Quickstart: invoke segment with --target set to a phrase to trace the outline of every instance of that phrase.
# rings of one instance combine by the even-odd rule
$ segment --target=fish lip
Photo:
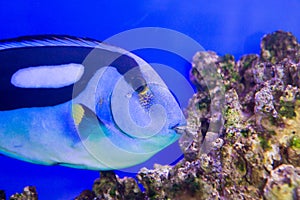
[[[171,126],[170,129],[174,130],[176,133],[181,135],[185,132],[186,128],[186,124],[177,123],[177,124]]]
[[[180,123],[176,123],[175,125],[172,125],[168,128],[170,129],[174,129],[179,126]]]

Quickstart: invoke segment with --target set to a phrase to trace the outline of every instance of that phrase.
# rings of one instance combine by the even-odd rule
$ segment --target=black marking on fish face
[[[142,73],[138,70],[134,77],[127,77],[125,74],[131,69],[138,66],[137,62],[132,58],[127,55],[123,55],[117,52],[113,52],[108,50],[88,47],[60,46],[39,46],[37,47],[29,47],[15,48],[0,50],[0,111],[22,108],[53,106],[66,102],[79,95],[85,88],[87,84],[96,72],[96,71],[105,66],[112,66],[116,68],[120,74],[125,75],[125,79],[133,88],[141,84],[135,81],[137,78],[145,82],[143,78]],[[58,88],[22,88],[14,86],[11,82],[12,75],[20,69],[38,66],[55,65],[68,64],[70,63],[84,64],[84,72],[81,78],[76,83],[76,90],[74,90],[74,84]],[[86,59],[92,50],[96,55],[95,59]]]

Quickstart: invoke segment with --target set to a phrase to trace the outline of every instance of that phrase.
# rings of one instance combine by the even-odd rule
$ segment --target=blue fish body
[[[133,54],[122,49],[89,39],[61,36],[41,36],[12,39],[0,42],[0,153],[19,159],[37,164],[52,165],[56,164],[83,169],[102,170],[121,169],[142,163],[164,148],[176,141],[180,137],[173,128],[186,122],[178,104],[166,86],[149,64]]]

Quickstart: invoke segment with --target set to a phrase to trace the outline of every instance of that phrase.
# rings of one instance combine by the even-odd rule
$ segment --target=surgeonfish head
[[[186,123],[183,114],[176,100],[163,81],[150,65],[137,56],[120,48],[108,45],[95,40],[64,36],[34,36],[0,41],[0,148],[2,154],[33,163],[48,165],[60,164],[66,166],[85,169],[100,170],[122,169],[144,162],[158,152],[176,141],[179,137],[175,130],[177,126]]]

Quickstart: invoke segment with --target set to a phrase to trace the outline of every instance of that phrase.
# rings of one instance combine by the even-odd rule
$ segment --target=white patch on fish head
[[[84,72],[84,66],[81,64],[69,63],[71,64],[53,65],[38,66],[19,69],[17,72],[15,72],[11,78],[11,82],[14,86],[22,88],[59,88],[73,84],[80,79]]]

